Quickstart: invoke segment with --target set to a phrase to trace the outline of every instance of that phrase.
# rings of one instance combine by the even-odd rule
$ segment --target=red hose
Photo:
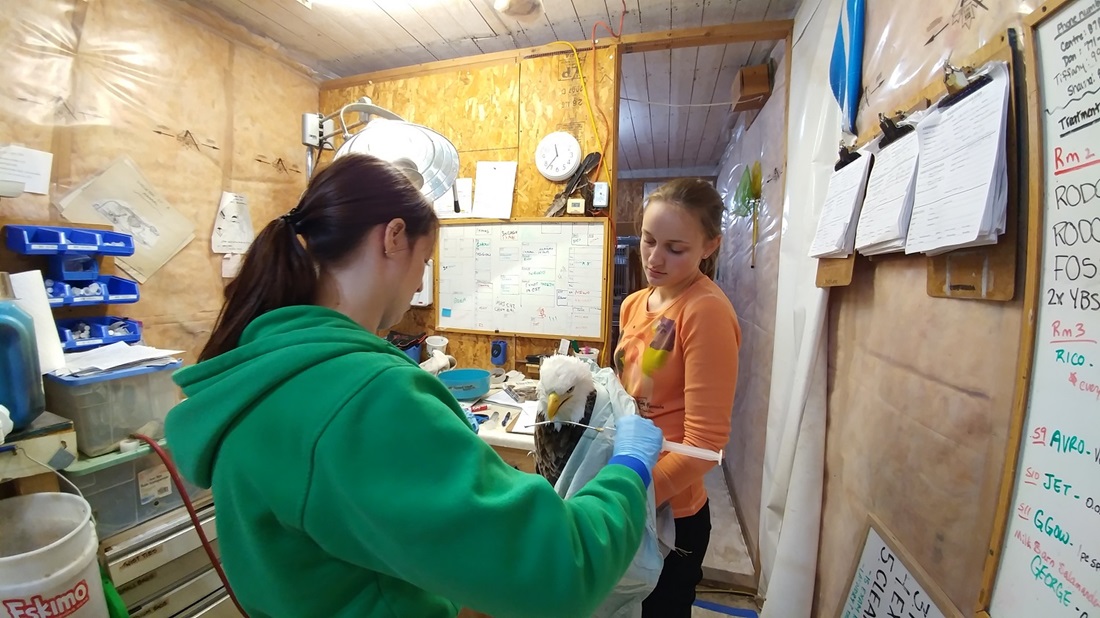
[[[133,438],[144,441],[160,458],[168,470],[174,485],[179,492],[204,549],[219,577],[228,595],[242,616],[247,618],[247,614],[238,601],[229,583],[226,575],[203,529],[194,507],[185,489],[176,467],[169,456],[159,444],[159,443],[148,436],[141,434],[132,434]]]

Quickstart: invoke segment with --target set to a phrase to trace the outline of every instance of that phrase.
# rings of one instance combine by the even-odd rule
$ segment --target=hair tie
[[[278,218],[294,227],[301,221],[301,211],[300,206],[296,206]]]

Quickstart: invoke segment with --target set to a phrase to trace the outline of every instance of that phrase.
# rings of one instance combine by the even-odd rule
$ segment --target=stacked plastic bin
[[[170,375],[182,365],[179,361],[164,365],[126,368],[83,376],[43,376],[48,410],[73,421],[80,459],[63,472],[79,488],[92,507],[101,540],[183,505],[181,498],[171,483],[166,467],[145,446],[120,452],[121,443],[137,432],[162,440],[164,418],[180,397]],[[42,257],[45,288],[53,308],[132,304],[140,299],[137,282],[101,272],[100,257],[133,255],[135,248],[131,235],[104,230],[34,225],[8,225],[3,228],[5,247],[18,254]],[[142,341],[142,323],[125,317],[92,315],[54,320],[65,352],[84,351],[119,342],[134,343]],[[190,488],[193,496],[202,495],[198,488]]]
[[[4,228],[6,246],[18,254],[47,256],[48,264],[44,279],[51,307],[130,304],[139,301],[139,285],[134,281],[120,277],[101,274],[99,267],[98,256],[129,256],[134,254],[133,238],[126,234],[102,230],[32,225],[9,225]],[[56,321],[61,342],[66,352],[89,349],[116,342],[132,343],[141,340],[141,323],[123,318],[97,316],[84,318],[71,318]]]

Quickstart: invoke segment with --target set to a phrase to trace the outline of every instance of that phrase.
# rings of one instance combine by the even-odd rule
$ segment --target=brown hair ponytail
[[[313,303],[320,269],[338,262],[359,246],[371,228],[398,218],[404,219],[410,240],[435,232],[438,221],[432,206],[398,168],[369,155],[345,155],[313,177],[295,209],[267,223],[246,253],[238,276],[225,287],[225,302],[210,338],[200,354],[199,361],[205,361],[235,348],[247,325],[265,313],[283,307]]]
[[[679,178],[663,184],[646,198],[646,204],[656,201],[674,204],[696,215],[708,240],[722,237],[722,216],[725,206],[720,194],[712,184],[704,180],[696,178]],[[714,279],[716,275],[719,249],[700,261],[699,268],[707,277]]]

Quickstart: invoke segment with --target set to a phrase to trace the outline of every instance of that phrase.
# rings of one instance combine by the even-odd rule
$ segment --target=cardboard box
[[[767,64],[747,66],[740,69],[733,83],[732,90],[732,111],[738,112],[762,108],[770,95],[771,91],[770,71]]]

